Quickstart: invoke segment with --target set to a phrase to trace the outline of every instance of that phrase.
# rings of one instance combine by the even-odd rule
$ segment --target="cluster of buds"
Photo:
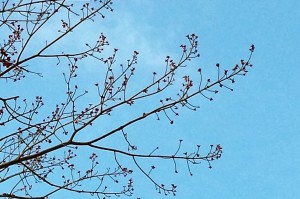
[[[185,75],[183,78],[185,82],[183,85],[187,90],[193,86],[193,81],[189,78],[190,77]]]
[[[0,64],[1,62],[3,66],[7,68],[11,66],[12,65],[11,60],[11,58],[7,52],[4,48],[1,48],[0,51]]]
[[[11,35],[9,35],[9,43],[11,44],[15,42],[15,41],[19,41],[21,38],[21,34],[24,29],[20,27],[22,26],[18,25],[17,25],[15,29],[15,31],[14,29]]]

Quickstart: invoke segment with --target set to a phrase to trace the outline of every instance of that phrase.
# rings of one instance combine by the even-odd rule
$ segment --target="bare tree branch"
[[[104,57],[102,52],[109,44],[108,40],[104,33],[100,34],[94,44],[87,44],[79,51],[55,52],[59,43],[89,21],[102,20],[107,12],[113,11],[112,0],[99,0],[92,5],[84,2],[80,9],[69,1],[63,0],[58,1],[48,0],[25,1],[21,0],[12,2],[6,1],[2,2],[0,13],[0,28],[3,33],[3,39],[0,44],[0,81],[5,81],[8,85],[36,75],[44,76],[32,66],[32,61],[37,60],[43,62],[53,59],[65,68],[62,85],[66,88],[63,102],[51,96],[51,100],[57,102],[55,107],[44,103],[44,96],[37,96],[23,99],[23,92],[15,96],[6,96],[2,92],[0,98],[0,198],[46,198],[61,191],[93,195],[99,198],[113,196],[132,196],[134,189],[134,179],[130,176],[134,170],[125,165],[121,164],[120,157],[127,158],[140,174],[152,182],[159,193],[176,195],[177,185],[173,184],[167,186],[161,183],[161,179],[156,179],[152,174],[157,167],[149,163],[149,167],[145,168],[144,164],[155,159],[173,162],[174,166],[174,173],[178,173],[177,162],[185,162],[187,171],[192,175],[192,166],[205,162],[212,169],[212,162],[221,158],[223,150],[220,144],[210,145],[210,149],[206,153],[198,144],[193,152],[182,152],[183,139],[174,148],[175,153],[164,154],[157,146],[153,146],[154,150],[149,153],[141,152],[143,147],[140,143],[133,144],[129,136],[128,128],[143,120],[159,119],[167,120],[171,125],[184,107],[194,112],[199,109],[198,104],[193,104],[191,100],[198,97],[212,101],[214,96],[222,89],[233,91],[230,85],[235,83],[237,77],[246,75],[248,71],[252,66],[250,62],[254,49],[254,45],[250,45],[250,56],[233,67],[228,69],[223,69],[218,62],[216,66],[216,76],[205,79],[202,68],[195,69],[191,68],[192,61],[200,57],[198,50],[198,37],[194,34],[187,35],[187,44],[180,45],[180,55],[178,61],[166,55],[162,71],[153,72],[149,79],[140,79],[144,82],[133,89],[132,84],[135,80],[139,52],[134,51],[126,63],[117,67],[118,48],[114,49],[110,56]],[[98,96],[94,103],[88,103],[86,99],[90,92],[80,89],[79,75],[84,75],[77,71],[86,59],[101,65],[106,70],[95,85],[91,93]],[[124,110],[131,110],[136,109],[135,114],[116,124],[112,124],[110,130],[105,131],[92,125],[109,117],[115,117],[113,113]],[[54,22],[61,26],[55,35],[38,48],[32,46],[32,41],[38,38],[38,34]],[[109,163],[109,168],[105,167],[98,159],[101,154],[111,154],[112,158],[104,161]],[[109,139],[119,139],[124,144],[109,146],[102,144]],[[144,109],[137,109],[136,103],[143,103],[150,99],[154,102]],[[41,195],[35,196],[35,187],[43,187]],[[139,132],[138,136],[145,136],[145,132]],[[88,137],[84,135],[87,131],[91,132]],[[81,166],[78,162],[85,162]],[[3,84],[3,90],[7,89]],[[60,175],[61,170],[64,174]]]

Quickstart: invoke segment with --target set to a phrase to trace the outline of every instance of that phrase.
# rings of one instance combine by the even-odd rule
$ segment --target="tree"
[[[183,161],[187,163],[187,168],[192,176],[190,166],[205,161],[211,169],[211,162],[221,157],[222,151],[221,145],[210,145],[210,150],[205,153],[200,152],[200,145],[196,146],[196,151],[181,153],[182,140],[174,148],[176,153],[164,155],[155,145],[150,153],[139,152],[141,147],[131,143],[127,129],[142,120],[148,119],[167,120],[171,125],[179,114],[180,109],[185,108],[195,112],[199,107],[193,104],[189,99],[199,96],[211,101],[213,96],[222,88],[233,90],[228,84],[234,83],[237,76],[245,76],[251,66],[250,61],[255,45],[250,46],[250,54],[247,60],[243,60],[230,69],[221,69],[220,64],[216,64],[216,77],[205,80],[202,69],[196,69],[189,66],[191,61],[199,57],[197,36],[193,34],[186,35],[187,43],[180,45],[180,57],[177,59],[166,56],[163,70],[151,74],[150,78],[134,86],[132,82],[141,81],[134,78],[139,52],[135,51],[125,64],[117,64],[117,47],[106,57],[103,52],[110,45],[107,38],[103,32],[94,44],[86,44],[80,52],[74,52],[70,46],[64,46],[64,53],[57,50],[61,42],[67,37],[71,37],[78,28],[91,21],[101,20],[108,12],[113,11],[113,0],[98,0],[92,4],[83,2],[81,8],[65,0],[56,1],[52,0],[25,0],[11,1],[6,0],[2,3],[0,24],[2,40],[0,44],[0,77],[1,81],[0,112],[0,184],[1,188],[0,197],[9,198],[47,198],[55,193],[64,190],[75,193],[90,194],[99,198],[114,195],[126,195],[131,196],[133,192],[133,183],[132,172],[139,172],[151,181],[160,193],[176,195],[176,185],[172,184],[168,186],[160,183],[160,179],[152,178],[152,172],[157,166],[149,164],[147,168],[140,162],[146,162],[151,159],[164,159],[174,162],[174,171],[177,172],[177,161]],[[28,99],[18,95],[7,95],[11,85],[21,84],[25,79],[44,76],[35,65],[39,62],[51,63],[54,59],[62,69],[64,80],[61,87],[66,87],[63,100],[54,96],[46,96],[57,104],[53,107],[44,102],[45,96],[38,96],[33,99],[31,95]],[[87,59],[101,66],[102,75],[89,91],[80,89],[80,76],[84,76],[80,69]],[[48,24],[53,22],[60,25],[57,35],[47,39],[41,46],[36,47],[32,44],[43,30],[49,28]],[[105,132],[99,129],[99,123],[118,116],[114,113],[136,110],[136,112],[125,119],[115,123]],[[110,167],[107,170],[99,160],[99,154],[104,152],[110,154],[114,157],[109,163]],[[111,138],[125,141],[123,145],[111,146],[107,147],[105,141]],[[150,103],[145,110],[136,109],[137,103]],[[129,169],[130,163],[126,164],[121,158],[126,158],[132,162],[134,167]],[[96,96],[92,103],[86,100],[88,95]],[[36,188],[42,188],[37,196]],[[78,161],[87,163],[78,165]],[[158,135],[155,131],[152,136]]]

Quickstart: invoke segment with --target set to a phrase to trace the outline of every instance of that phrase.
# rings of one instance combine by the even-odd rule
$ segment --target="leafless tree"
[[[193,34],[187,35],[187,44],[180,45],[180,58],[175,60],[166,55],[163,70],[151,73],[148,83],[138,85],[133,88],[132,82],[139,81],[140,77],[134,78],[139,52],[134,51],[131,57],[123,64],[117,64],[116,60],[118,49],[114,49],[110,56],[105,57],[103,51],[109,44],[106,36],[102,32],[94,44],[86,44],[80,52],[56,52],[59,42],[83,25],[89,21],[102,20],[113,8],[112,0],[99,0],[92,4],[82,2],[82,7],[72,5],[72,1],[60,0],[28,0],[8,1],[2,2],[0,13],[0,27],[2,39],[0,45],[0,79],[1,83],[0,110],[0,197],[7,198],[47,198],[52,195],[63,190],[75,193],[88,194],[101,198],[108,196],[133,195],[133,183],[132,172],[138,172],[153,183],[159,193],[176,195],[176,184],[166,185],[161,184],[162,179],[156,179],[151,175],[156,166],[146,162],[153,159],[163,159],[174,163],[174,172],[177,172],[177,161],[187,162],[187,170],[191,173],[190,166],[206,161],[211,169],[211,161],[221,158],[222,150],[221,144],[210,145],[210,150],[200,153],[200,145],[196,146],[194,151],[182,153],[182,139],[174,149],[174,153],[164,155],[153,143],[153,152],[143,153],[130,140],[127,128],[142,120],[149,119],[165,120],[173,124],[174,117],[178,116],[180,109],[184,108],[195,111],[199,108],[189,100],[197,96],[211,101],[213,96],[222,88],[233,91],[229,85],[235,82],[236,77],[245,75],[251,65],[250,60],[255,47],[251,44],[249,57],[227,70],[222,69],[220,64],[216,64],[216,77],[205,79],[201,68],[189,68],[190,61],[199,58],[197,36]],[[26,79],[35,76],[44,77],[32,64],[35,60],[42,62],[57,61],[57,65],[61,65],[67,69],[63,74],[65,82],[62,82],[62,87],[66,87],[65,98],[62,102],[54,96],[39,96],[25,100],[22,96],[9,96],[5,93],[11,84],[19,84]],[[77,72],[84,61],[89,59],[106,69],[102,76],[89,92],[80,89],[79,75],[85,75]],[[103,132],[95,123],[116,117],[113,112],[135,110],[135,114],[116,126],[111,126],[109,131]],[[32,41],[36,40],[39,32],[46,28],[51,21],[61,25],[56,36],[48,40],[39,47],[32,46]],[[105,152],[112,155],[113,159],[108,161],[110,166],[107,170],[98,159],[99,153]],[[108,147],[103,143],[111,137],[125,142],[122,146],[117,145]],[[151,104],[144,110],[135,109],[136,103],[145,102],[151,98]],[[86,103],[85,99],[89,94],[98,95],[93,103]],[[48,106],[43,102],[45,97],[58,104],[54,107]],[[119,159],[128,158],[128,165]],[[142,131],[139,136],[144,136]],[[158,134],[153,131],[153,136]],[[86,132],[90,135],[85,137]]]

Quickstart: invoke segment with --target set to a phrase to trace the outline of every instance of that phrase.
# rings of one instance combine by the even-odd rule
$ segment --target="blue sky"
[[[146,150],[159,146],[162,153],[175,152],[179,138],[184,140],[183,150],[191,150],[198,144],[202,144],[204,152],[208,149],[210,144],[221,144],[224,150],[222,158],[218,161],[213,162],[213,169],[209,169],[206,163],[191,168],[194,176],[190,176],[184,163],[179,163],[179,174],[174,174],[172,162],[164,161],[159,163],[156,175],[163,183],[174,183],[178,185],[177,198],[234,199],[242,198],[246,199],[251,198],[277,199],[286,198],[293,199],[300,198],[299,186],[300,182],[299,154],[300,130],[300,88],[299,40],[300,26],[300,2],[296,0],[283,1],[275,0],[243,0],[185,0],[130,0],[113,2],[114,13],[107,13],[105,20],[91,23],[76,33],[83,36],[65,40],[65,44],[72,44],[75,50],[78,43],[97,39],[97,35],[102,32],[107,36],[111,44],[110,50],[115,47],[120,49],[119,58],[120,62],[130,56],[133,50],[141,52],[137,72],[143,78],[164,66],[164,56],[169,55],[175,57],[180,55],[179,45],[185,42],[185,35],[193,33],[199,36],[199,50],[202,57],[192,64],[196,67],[201,66],[208,74],[213,74],[216,62],[225,68],[230,68],[241,60],[249,55],[249,46],[253,43],[256,47],[252,60],[253,67],[246,77],[238,78],[237,83],[233,86],[234,92],[224,90],[210,102],[205,100],[200,96],[192,101],[202,107],[196,112],[183,110],[172,126],[166,121],[147,120],[127,129],[131,139]],[[44,82],[53,85],[46,90],[38,86],[25,95],[44,93],[47,102],[55,104],[58,91],[64,92],[58,79],[63,69],[44,71]],[[148,198],[167,198],[163,195],[159,195],[152,184],[140,174],[135,173],[135,197]],[[80,86],[88,88],[94,84],[96,67],[89,63],[84,68],[83,79]],[[38,77],[26,78],[18,88],[26,89],[40,81]],[[52,34],[46,32],[40,39],[46,38]],[[141,79],[135,77],[134,82],[142,83]],[[52,198],[63,198],[59,193]],[[15,88],[11,93],[20,92]],[[115,123],[107,123],[108,128]],[[123,114],[119,118],[127,118]],[[69,198],[67,193],[64,197]]]
[[[261,0],[245,1],[232,0],[224,1],[212,0],[208,1],[200,0],[178,1],[142,1],[133,0],[115,3],[115,13],[109,17],[104,23],[111,41],[121,49],[125,46],[130,49],[139,49],[147,67],[156,67],[150,64],[166,54],[175,54],[179,50],[175,47],[184,40],[184,36],[189,33],[196,33],[199,37],[199,46],[201,57],[198,64],[209,70],[218,62],[225,66],[229,67],[248,55],[248,48],[251,43],[255,44],[256,48],[252,61],[254,66],[246,78],[240,78],[234,88],[234,92],[222,91],[213,102],[201,101],[200,109],[197,113],[183,112],[173,126],[169,126],[167,132],[163,124],[152,133],[168,135],[160,135],[160,143],[169,142],[168,146],[175,145],[176,139],[183,138],[186,145],[194,145],[200,143],[204,145],[219,143],[224,147],[224,154],[220,161],[214,162],[212,170],[207,169],[205,164],[199,167],[194,167],[194,176],[190,178],[183,164],[179,175],[167,175],[167,179],[172,178],[179,185],[177,198],[226,198],[230,199],[239,198],[300,198],[300,192],[298,187],[300,183],[299,154],[298,144],[300,140],[299,129],[300,125],[299,100],[300,95],[299,64],[300,3],[295,0],[285,1]],[[157,196],[151,186],[137,185],[136,189],[142,198],[164,198],[163,194]],[[153,131],[150,123],[148,131]]]

